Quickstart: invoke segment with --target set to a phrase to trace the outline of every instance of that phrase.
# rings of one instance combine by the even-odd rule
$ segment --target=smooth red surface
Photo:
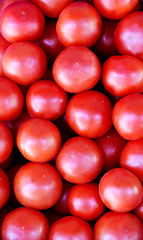
[[[10,182],[8,177],[6,173],[0,168],[0,209],[5,205],[8,200],[8,199],[10,195]]]
[[[142,200],[138,206],[134,209],[134,212],[139,219],[143,222],[143,197]]]

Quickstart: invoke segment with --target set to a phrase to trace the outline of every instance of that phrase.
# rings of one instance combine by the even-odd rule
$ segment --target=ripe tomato
[[[102,153],[100,149],[97,145],[96,143],[89,139],[84,137],[74,137],[70,139],[62,146],[62,147],[59,152],[56,159],[56,166],[61,176],[66,180],[70,182],[78,184],[82,184],[87,183],[93,180],[98,176],[101,171],[103,164],[103,158]]]
[[[94,2],[95,7],[96,7],[101,15],[106,18],[113,19],[118,19],[122,18],[132,11],[134,7],[135,7],[138,2],[138,0],[127,0],[129,1],[121,0],[107,0],[109,1],[101,0],[93,0]]]
[[[112,107],[111,103],[107,97],[103,94],[100,92],[92,90],[84,92],[80,93],[79,93],[72,97],[67,106],[66,111],[66,115],[67,121],[71,128],[79,135],[91,138],[95,138],[101,136],[110,130],[112,126]]]
[[[132,93],[139,93],[143,92],[143,62],[138,59],[134,57],[125,55],[126,56],[113,56],[107,59],[104,64],[102,68],[102,82],[106,90],[113,95],[120,97],[122,97],[128,95]]]
[[[45,72],[46,71],[47,63],[46,55],[45,54],[41,48],[35,44],[31,42],[17,42],[12,44],[6,49],[6,50],[3,56],[2,62],[3,70],[5,74],[8,78],[12,80],[16,83],[22,85],[29,85],[41,79]]]
[[[7,48],[11,43],[7,42],[9,41],[6,41],[5,37],[4,39],[3,37],[0,32],[0,77],[5,77],[5,75],[3,71],[2,65],[2,61],[3,55],[5,51]]]
[[[135,57],[143,61],[143,41],[142,43],[143,35],[143,23],[142,25],[143,19],[143,13],[142,11],[139,11],[131,13],[122,19],[118,24],[115,31],[115,43],[116,47],[120,54],[130,55]]]
[[[59,131],[57,127],[51,122],[49,120],[37,118],[33,118],[23,123],[18,132],[17,137],[17,145],[20,151],[24,157],[31,161],[38,162],[46,162],[51,160],[55,157],[58,152],[60,148],[61,142],[61,136]]]
[[[71,4],[62,11],[58,19],[56,28],[58,37],[63,45],[63,46],[67,47],[73,45],[80,45],[88,47],[90,47],[96,42],[99,37],[101,33],[102,27],[102,21],[100,16],[97,10],[91,5],[85,2],[78,1],[78,2],[71,3]]]
[[[95,86],[98,81],[100,77],[101,72],[101,68],[100,63],[97,57],[92,51],[85,47],[81,46],[70,46],[72,47],[68,47],[59,54],[55,61],[53,65],[53,69],[52,70],[54,79],[58,85],[62,88],[67,92],[74,93],[76,93],[88,90]]]
[[[101,179],[99,185],[99,192],[101,199],[106,206],[113,211],[120,212],[127,212],[132,210],[137,207],[137,206],[141,201],[143,193],[142,190],[142,185],[138,178],[133,174],[127,170],[122,168],[115,168],[105,173]]]
[[[137,217],[143,222],[143,197],[142,200],[138,206],[133,210]]]
[[[86,240],[93,240],[92,231],[92,230],[89,224],[85,221],[79,218],[72,216],[66,216],[56,221],[51,227],[49,231],[49,235],[48,240],[53,240],[60,239],[65,240],[69,239]]]
[[[0,15],[4,9],[5,8],[12,3],[17,2],[19,2],[24,1],[22,0],[1,0],[0,3]],[[26,2],[26,1],[30,2],[32,0],[24,0]]]
[[[101,200],[98,190],[98,185],[95,183],[90,183],[86,184],[82,184],[73,186],[69,193],[68,198],[68,206],[70,211],[73,216],[76,216],[83,219],[87,221],[92,221],[100,217],[103,213],[105,209],[105,206]]]
[[[113,123],[116,129],[120,135],[124,138],[128,140],[136,140],[142,138],[143,138],[143,95],[141,94],[134,93],[127,96],[126,96],[118,101],[115,105],[113,109]]]
[[[45,24],[45,20],[43,15],[41,11],[33,4],[27,1],[28,2],[15,2],[7,6],[3,11],[1,15],[0,27],[1,33],[6,40],[10,42],[25,41],[33,41],[41,37],[42,33],[43,33]]]
[[[24,103],[24,98],[20,88],[13,82],[6,78],[0,78],[0,121],[10,121],[15,119],[19,116],[22,111]]]
[[[49,225],[48,221],[44,215],[40,212],[34,209],[27,208],[23,207],[14,210],[9,213],[4,219],[1,228],[1,236],[2,240],[11,240],[11,236],[13,236],[13,239],[17,239],[26,240],[28,239],[33,240],[37,239],[38,240],[42,239],[43,240],[47,240],[48,237]]]
[[[29,207],[41,210],[43,209],[47,209],[53,206],[58,200],[59,199],[62,192],[62,182],[61,178],[59,174],[53,166],[47,163],[28,163],[23,166],[23,167],[19,169],[15,176],[13,185],[14,187],[14,192],[17,199],[23,206]]]
[[[10,195],[10,182],[8,177],[6,173],[0,168],[0,209],[5,205],[8,200],[8,199]]]
[[[143,232],[143,227],[142,223],[134,214],[130,213],[122,213],[112,212],[108,212],[102,216],[95,224],[94,229],[94,240],[103,240],[110,239],[123,240],[142,240]]]

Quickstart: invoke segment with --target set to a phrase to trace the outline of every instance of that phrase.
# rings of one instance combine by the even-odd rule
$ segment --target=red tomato
[[[105,209],[105,206],[101,200],[99,194],[98,189],[98,185],[95,183],[87,183],[89,184],[85,184],[75,185],[70,191],[68,197],[68,206],[71,213],[71,214],[75,216],[83,219],[87,221],[91,221],[96,219],[100,217],[103,213]]]
[[[12,151],[13,147],[13,138],[11,133],[8,127],[4,124],[0,122],[0,163],[5,161],[10,155]]]
[[[113,211],[120,212],[127,212],[132,210],[137,207],[137,206],[141,201],[143,192],[142,191],[142,185],[138,178],[133,174],[127,170],[122,168],[115,168],[105,173],[101,179],[99,185],[99,192],[101,199],[106,206]]]
[[[40,8],[45,15],[51,18],[57,18],[63,9],[70,4],[73,0],[63,0],[65,1],[57,0],[33,0],[31,1]]]
[[[99,37],[101,33],[102,27],[102,21],[100,16],[97,10],[91,5],[85,2],[78,1],[71,4],[62,11],[58,19],[56,28],[57,30],[57,34],[63,46],[67,47],[73,45],[80,45],[88,47],[90,47],[96,42]]]
[[[143,232],[143,227],[142,223],[134,214],[130,213],[121,213],[113,212],[109,212],[105,214],[95,223],[94,230],[94,240],[105,240],[109,239],[109,240],[113,239],[120,240],[142,240]]]
[[[122,151],[120,159],[120,163],[121,167],[126,169],[128,170],[137,176],[143,184],[143,137],[142,139],[129,141],[125,146]]]
[[[64,114],[68,100],[68,98],[67,93],[62,90],[54,81],[46,80],[42,80],[40,81],[35,83],[31,85],[27,93],[26,97],[26,101],[27,109],[29,113],[32,117],[43,118],[48,119],[52,121],[57,119],[61,117]]]
[[[49,234],[48,240],[53,240],[60,239],[65,240],[69,239],[84,240],[93,240],[92,231],[92,230],[89,224],[85,221],[79,218],[72,216],[67,216],[58,220],[54,223],[50,229]]]
[[[53,123],[48,120],[37,118],[33,118],[23,123],[18,132],[17,137],[17,145],[20,151],[24,157],[31,161],[36,162],[46,162],[51,160],[55,157],[58,152],[60,148],[61,142],[61,137],[60,133],[58,129]]]
[[[46,24],[44,31],[44,32],[41,37],[37,42],[38,45],[43,49],[46,54],[47,58],[49,62],[53,62],[55,59],[64,48],[63,46],[59,40],[56,33],[56,21],[48,21]]]
[[[22,111],[24,103],[24,100],[23,95],[20,88],[14,83],[8,79],[4,78],[0,78],[0,121],[10,121],[15,119],[19,116]]]
[[[8,200],[8,199],[10,195],[10,182],[8,177],[6,173],[0,168],[0,209],[5,205]]]
[[[120,54],[130,55],[135,57],[138,58],[143,61],[143,40],[142,42],[143,36],[143,23],[142,25],[143,19],[143,13],[142,11],[138,11],[130,14],[123,18],[118,24],[115,31],[115,43],[116,47]]]
[[[107,97],[103,94],[102,93],[97,91],[91,90],[92,91],[88,91],[80,93],[79,93],[72,97],[67,106],[66,111],[66,115],[67,121],[71,128],[79,135],[91,138],[95,138],[101,136],[110,130],[112,126],[112,107],[111,103]]]
[[[104,64],[102,68],[102,82],[106,90],[113,95],[120,97],[122,97],[128,95],[132,93],[139,93],[143,92],[143,62],[138,59],[131,56],[130,56],[124,55],[126,56],[113,56],[107,59]]]
[[[3,71],[2,65],[2,61],[3,55],[5,51],[10,44],[9,42],[5,40],[1,34],[0,32],[0,77],[4,77],[5,75]]]
[[[10,45],[6,50],[3,56],[2,62],[3,70],[5,74],[8,78],[12,80],[16,83],[22,85],[29,85],[41,79],[45,72],[46,71],[47,63],[46,55],[45,54],[41,48],[35,44],[31,42],[18,42]]]
[[[12,3],[17,2],[19,2],[24,1],[22,0],[0,0],[0,15],[4,9],[5,8]],[[26,1],[30,2],[32,0],[24,0],[26,2]]]
[[[19,170],[16,174],[14,180],[13,187],[14,185],[14,192],[17,199],[23,206],[29,207],[42,210],[43,209],[47,209],[53,206],[58,200],[59,199],[62,192],[62,182],[61,178],[59,174],[53,166],[47,163],[27,163],[21,168]]]
[[[143,197],[142,200],[140,203],[137,207],[137,208],[134,209],[134,212],[139,219],[140,217],[140,219],[143,223]]]
[[[45,24],[45,20],[43,15],[41,11],[33,4],[27,1],[28,2],[15,2],[7,6],[3,11],[1,15],[0,27],[1,33],[6,40],[10,42],[25,41],[33,41],[41,37],[42,33],[43,33]]]
[[[95,86],[98,81],[100,77],[101,72],[101,68],[100,63],[97,57],[92,51],[85,47],[81,46],[71,46],[62,51],[58,56],[55,61],[53,65],[53,69],[52,70],[54,79],[58,85],[66,91],[72,93],[76,93],[88,90]]]
[[[49,225],[48,221],[44,215],[40,212],[34,209],[27,208],[23,207],[16,209],[12,211],[4,218],[1,229],[1,236],[3,240],[11,240],[11,236],[13,239],[17,239],[26,240],[28,239],[33,240],[47,240],[48,237]]]
[[[112,129],[104,135],[98,138],[94,139],[95,143],[99,146],[103,153],[103,160],[104,160],[102,172],[106,172],[112,169],[120,166],[120,156],[121,152],[123,149],[127,141],[119,135],[115,129],[114,128]]]
[[[100,149],[97,145],[96,143],[89,139],[84,137],[76,137],[69,139],[62,147],[57,156],[56,161],[56,165],[59,172],[62,177],[66,180],[70,182],[78,184],[82,184],[87,183],[93,180],[98,176],[101,171],[103,164],[103,158],[102,153]]]
[[[113,19],[118,19],[122,18],[132,11],[134,7],[135,7],[139,0],[127,0],[129,1],[121,0],[107,0],[109,1],[101,0],[93,0],[94,2],[95,7],[96,7],[101,15],[106,18]]]
[[[143,95],[141,94],[136,94],[131,94],[119,100],[115,105],[113,109],[113,123],[116,129],[120,135],[124,138],[128,140],[136,140],[142,138],[143,138]]]
[[[1,210],[0,208],[0,233],[1,231],[1,227],[3,220],[8,213],[15,209],[15,206],[12,205],[8,203],[7,202]]]

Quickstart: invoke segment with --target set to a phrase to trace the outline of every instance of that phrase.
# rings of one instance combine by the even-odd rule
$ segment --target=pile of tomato
[[[143,117],[143,0],[85,0],[81,1],[69,0],[0,0],[0,7],[0,228],[1,240],[143,240]]]

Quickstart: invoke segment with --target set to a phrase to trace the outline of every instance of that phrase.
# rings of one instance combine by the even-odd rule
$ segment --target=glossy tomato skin
[[[48,240],[55,240],[58,238],[64,240],[71,239],[84,240],[93,240],[92,231],[92,230],[89,224],[85,221],[79,218],[72,216],[66,216],[56,221],[52,226],[49,231],[49,236]]]
[[[139,179],[133,174],[127,170],[122,168],[115,168],[105,173],[101,179],[99,185],[99,194],[103,202],[110,210],[118,212],[127,212],[132,210],[137,207],[137,206],[141,201],[143,192],[142,191],[142,185]]]
[[[142,200],[138,206],[134,209],[134,212],[139,219],[143,222],[143,197]]]
[[[0,77],[5,77],[5,76],[2,66],[2,61],[3,55],[5,51],[7,48],[11,43],[6,40],[1,34],[0,32]]]
[[[95,138],[101,136],[110,130],[112,126],[112,107],[111,103],[107,97],[103,94],[100,92],[92,90],[84,92],[80,93],[79,93],[72,97],[69,102],[66,109],[66,118],[68,123],[73,130],[79,135],[91,138]]]
[[[142,240],[143,232],[143,227],[142,223],[134,214],[130,213],[121,213],[113,212],[109,212],[105,214],[96,222],[96,223],[94,227],[94,240],[98,239],[99,240],[114,239],[119,240],[123,239],[124,240],[129,240],[127,239],[134,240]]]
[[[99,37],[101,33],[102,27],[102,21],[100,16],[97,10],[91,5],[85,2],[78,1],[80,2],[76,2],[72,3],[66,8],[62,11],[58,19],[56,28],[57,32],[57,34],[62,44],[66,47],[74,45],[80,45],[88,47],[90,47],[96,42]]]
[[[41,37],[42,34],[44,30],[45,25],[45,21],[44,17],[42,13],[35,5],[30,2],[16,2],[7,6],[4,10],[1,15],[0,27],[1,33],[6,40],[10,42],[25,41],[33,41]]]
[[[67,93],[58,86],[54,81],[46,80],[42,80],[33,84],[32,84],[28,90],[26,97],[26,103],[29,114],[33,117],[42,118],[47,119],[52,121],[56,120],[62,116],[64,114],[68,100],[68,98]]]
[[[98,219],[103,213],[105,209],[105,206],[101,200],[99,195],[98,186],[96,183],[89,183],[87,184],[81,184],[73,186],[69,193],[68,198],[68,206],[70,211],[73,216],[76,216],[87,221],[92,221]]]
[[[14,192],[17,199],[20,203],[24,206],[41,210],[43,209],[47,209],[53,206],[58,200],[59,199],[62,192],[62,182],[61,178],[59,174],[53,166],[48,163],[27,163],[21,168],[19,170],[16,174],[14,180],[13,187],[14,185]]]
[[[107,59],[104,64],[102,68],[102,82],[106,90],[113,95],[120,97],[122,97],[128,95],[132,93],[139,93],[143,92],[143,62],[136,58],[131,56],[125,55],[121,56],[113,56]]]
[[[3,56],[2,62],[3,70],[5,74],[8,78],[12,80],[16,83],[20,85],[29,85],[41,79],[43,76],[46,70],[47,64],[47,59],[45,54],[41,48],[35,44],[31,42],[17,42],[12,44],[6,49],[6,50]]]
[[[143,24],[142,26],[143,18],[143,13],[142,11],[139,11],[131,13],[122,19],[118,24],[115,31],[115,44],[117,49],[120,54],[125,55],[130,55],[135,57],[143,61],[143,46],[142,42],[143,36]]]
[[[13,82],[6,78],[0,78],[0,121],[10,121],[16,119],[21,113],[23,109],[24,102],[24,98],[20,88]]]
[[[81,46],[71,46],[69,47],[68,47],[59,54],[55,61],[53,65],[53,69],[52,70],[54,79],[58,85],[66,91],[72,93],[76,93],[88,90],[95,86],[96,84],[99,80],[101,72],[101,68],[100,63],[97,57],[92,51],[85,47]]]
[[[120,158],[120,163],[121,167],[126,169],[128,170],[137,176],[143,184],[143,139],[138,139],[140,140],[134,140],[127,142],[127,143],[123,149]]]
[[[138,93],[134,93],[124,97],[118,101],[115,105],[113,109],[112,117],[114,126],[118,133],[124,138],[128,140],[136,140],[142,138],[143,138],[143,133],[142,129],[143,123],[143,95]]]
[[[20,151],[24,157],[31,161],[36,162],[46,162],[51,160],[55,157],[58,152],[60,148],[61,142],[61,136],[59,131],[57,127],[51,122],[49,120],[37,118],[33,118],[23,123],[18,132],[17,137],[17,145]]]
[[[24,0],[1,0],[0,5],[0,15],[4,9],[5,8],[12,3],[17,2],[21,2]],[[25,2],[28,1],[26,2],[31,2],[31,0],[25,0]]]
[[[98,176],[101,171],[103,164],[103,158],[102,153],[99,147],[91,140],[87,138],[77,136],[79,137],[74,137],[70,139],[63,145],[58,154],[56,160],[56,166],[61,176],[66,180],[73,183],[78,184],[82,184],[87,183],[93,180]]]
[[[8,199],[10,195],[10,182],[8,177],[6,173],[0,168],[0,209],[5,205],[8,200]]]
[[[131,12],[138,2],[138,0],[131,0],[127,1],[123,0],[114,0],[106,2],[107,1],[101,0],[94,0],[94,4],[95,6],[98,10],[101,15],[106,18],[113,19],[120,19],[122,18]]]
[[[127,142],[125,139],[120,136],[114,128],[111,129],[111,130],[104,135],[98,138],[96,138],[94,139],[95,143],[99,146],[103,153],[103,166],[102,171],[105,172],[106,172],[112,169],[120,166],[120,156],[122,151],[124,147]]]
[[[16,209],[12,211],[4,218],[1,229],[1,236],[2,240],[10,240],[12,235],[13,237],[14,235],[13,239],[18,240],[18,239],[25,240],[29,239],[30,240],[36,240],[34,239],[41,240],[47,240],[49,228],[49,224],[48,221],[44,215],[40,212],[34,209],[22,207]]]

